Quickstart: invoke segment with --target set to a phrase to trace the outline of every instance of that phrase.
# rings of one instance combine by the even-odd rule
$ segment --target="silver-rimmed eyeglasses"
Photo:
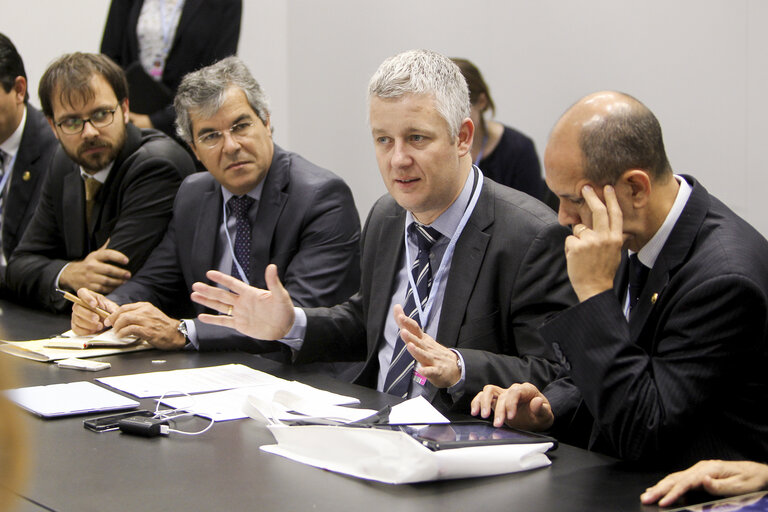
[[[231,126],[228,130],[233,138],[240,141],[252,135],[254,125],[254,121],[242,121]],[[213,149],[220,145],[224,138],[224,134],[220,131],[209,131],[197,137],[196,141],[208,148]]]

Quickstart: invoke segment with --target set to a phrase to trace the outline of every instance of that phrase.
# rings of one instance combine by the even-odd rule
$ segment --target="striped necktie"
[[[408,227],[416,236],[418,248],[418,255],[411,268],[413,278],[423,310],[428,300],[432,284],[432,273],[429,256],[432,247],[442,235],[436,229],[413,223]],[[407,350],[402,338],[398,336],[383,389],[387,393],[406,398],[408,394],[415,363],[414,359]],[[404,308],[404,312],[422,326],[411,285],[409,281]]]

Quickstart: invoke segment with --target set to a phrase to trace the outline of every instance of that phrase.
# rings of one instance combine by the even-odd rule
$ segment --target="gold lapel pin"
[[[653,303],[654,305],[657,301],[658,297],[658,293],[654,293],[651,298],[652,305]]]
[[[29,181],[31,178],[31,174],[29,170],[27,170],[23,173],[22,177],[22,180],[25,181]]]

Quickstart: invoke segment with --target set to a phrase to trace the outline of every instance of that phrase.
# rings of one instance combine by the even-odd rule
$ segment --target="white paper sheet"
[[[356,404],[360,401],[353,397],[336,394],[325,391],[294,381],[279,379],[276,382],[254,387],[241,388],[211,393],[198,394],[190,397],[178,397],[163,399],[162,403],[174,408],[181,408],[210,417],[217,421],[224,421],[247,418],[246,406],[249,397],[256,397],[264,403],[272,403],[275,393],[279,391],[287,391],[303,397],[325,411],[332,413],[336,410],[350,411],[353,420],[365,417],[376,412],[363,409],[356,409],[337,406],[344,404]],[[280,410],[285,414],[285,409],[275,404],[274,411]],[[287,420],[296,415],[286,414],[280,418]]]
[[[96,379],[100,382],[140,398],[146,398],[177,395],[209,392],[260,385],[273,384],[282,380],[267,373],[256,370],[240,364],[229,364],[220,366],[153,372],[130,375],[107,377]]]
[[[315,425],[301,426],[269,425],[269,429],[277,441],[276,445],[261,446],[261,449],[312,466],[360,478],[394,484],[411,483],[436,480],[494,475],[528,470],[552,464],[544,452],[551,447],[551,443],[497,445],[450,449],[433,452],[405,433],[378,429]]]

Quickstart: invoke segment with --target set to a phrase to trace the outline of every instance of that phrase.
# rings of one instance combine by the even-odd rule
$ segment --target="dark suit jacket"
[[[242,0],[186,0],[166,63],[161,80],[174,94],[183,76],[190,72],[209,65],[225,57],[236,54],[241,22]],[[101,45],[101,52],[110,57],[124,69],[139,60],[139,45],[136,31],[138,19],[144,0],[113,0],[108,15]],[[171,104],[164,109],[149,114],[154,127],[170,135],[175,135],[174,123],[175,113]]]
[[[126,128],[125,144],[115,160],[106,182],[97,194],[90,227],[85,224],[84,184],[78,166],[59,148],[55,155],[34,216],[24,236],[9,262],[6,276],[8,287],[20,300],[59,311],[68,308],[68,304],[55,289],[56,277],[67,262],[83,259],[87,254],[101,247],[109,239],[109,247],[125,254],[130,260],[126,268],[133,274],[142,266],[150,252],[162,238],[171,215],[173,202],[179,183],[195,169],[191,158],[177,143],[156,130],[140,130],[129,124]]]
[[[359,246],[360,225],[351,192],[343,180],[297,155],[275,146],[273,160],[265,179],[255,222],[252,228],[251,285],[265,289],[264,272],[269,262],[277,265],[280,278],[296,304],[300,306],[332,305],[345,300],[358,289],[360,278]],[[137,275],[109,296],[120,304],[147,300],[169,314],[185,318],[194,318],[207,310],[189,299],[192,284],[197,281],[208,282],[204,272],[215,268],[225,247],[215,247],[223,215],[221,185],[208,173],[198,173],[185,180],[178,192],[173,217],[163,240]],[[280,350],[280,344],[258,342],[231,329],[209,325],[195,320],[200,350],[241,349],[256,352]]]
[[[3,206],[2,233],[3,251],[7,260],[19,242],[31,219],[39,199],[41,188],[49,169],[51,160],[58,146],[54,133],[42,113],[27,103],[26,122],[12,172],[11,181]]]
[[[691,178],[685,177],[693,186],[692,194],[655,264],[628,323],[623,314],[623,300],[627,284],[627,257],[618,270],[614,291],[606,291],[558,315],[541,329],[546,340],[559,345],[570,369],[570,377],[557,381],[545,393],[552,401],[558,429],[579,435],[584,445],[591,436],[591,446],[624,459],[644,459],[656,465],[685,466],[704,458],[768,460],[768,365],[766,359],[768,296],[768,241]]]
[[[486,178],[480,198],[457,244],[449,272],[436,339],[446,347],[459,349],[466,366],[465,391],[459,403],[465,405],[486,384],[510,385],[515,382],[531,381],[546,384],[555,376],[557,369],[551,347],[540,339],[538,328],[548,315],[571,305],[576,300],[567,278],[562,249],[567,230],[559,225],[549,208],[526,194],[497,184]],[[403,236],[405,211],[388,195],[375,204],[368,218],[363,236],[361,290],[350,301],[332,308],[308,309],[305,342],[297,357],[297,362],[338,358],[365,358],[365,366],[355,382],[375,388],[379,369],[377,356],[393,291],[395,276],[403,264]],[[444,389],[436,396],[435,405],[445,410],[454,405]]]

